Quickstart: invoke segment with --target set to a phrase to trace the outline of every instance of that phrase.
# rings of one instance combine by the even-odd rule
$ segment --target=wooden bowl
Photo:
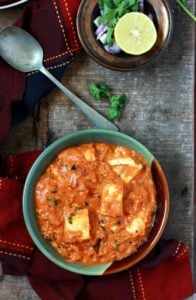
[[[78,11],[77,18],[77,29],[80,41],[84,49],[90,57],[98,63],[108,68],[115,70],[124,71],[128,71],[136,69],[144,66],[152,61],[156,57],[160,55],[167,46],[171,36],[172,24],[171,11],[166,0],[150,0],[146,1],[146,9],[153,13],[154,17],[156,21],[155,24],[157,31],[157,40],[155,44],[151,50],[142,55],[136,56],[129,55],[124,53],[117,55],[113,55],[105,51],[102,44],[96,39],[95,34],[95,26],[93,20],[98,16],[99,10],[97,3],[97,0],[82,0]]]
[[[91,129],[87,130],[77,131],[60,138],[43,151],[33,165],[29,173],[25,184],[23,196],[23,212],[26,225],[32,239],[36,245],[44,255],[54,263],[64,269],[77,273],[85,275],[103,275],[115,273],[125,270],[134,265],[146,256],[154,247],[161,237],[167,221],[169,209],[169,192],[166,178],[161,167],[150,151],[143,145],[136,140],[129,136],[120,132],[98,129]],[[35,210],[34,199],[35,186],[38,180],[47,167],[61,151],[69,147],[78,145],[89,142],[104,142],[128,147],[140,153],[149,163],[151,165],[153,177],[157,193],[157,205],[158,205],[154,224],[149,234],[147,241],[139,247],[135,253],[119,261],[111,262],[99,265],[87,266],[77,263],[69,263],[59,254],[56,251],[48,241],[43,238],[38,224]]]

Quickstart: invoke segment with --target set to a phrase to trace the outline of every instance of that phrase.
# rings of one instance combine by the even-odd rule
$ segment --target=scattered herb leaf
[[[76,170],[77,168],[76,164],[74,164],[71,166],[71,170]]]
[[[60,244],[60,247],[65,249],[66,248],[69,246],[67,244],[63,242],[63,243]]]
[[[193,14],[188,8],[186,5],[187,5],[188,0],[176,0],[176,2],[187,15],[195,22],[196,22],[196,16],[194,15]]]
[[[126,95],[122,95],[120,96],[110,96],[110,105],[108,111],[108,118],[111,120],[119,120],[124,107],[125,103],[127,99]]]
[[[68,217],[68,221],[71,225],[72,223],[72,219],[74,215],[73,213],[70,213]]]
[[[110,88],[103,82],[100,82],[96,84],[92,83],[90,83],[89,87],[90,93],[96,100],[100,100],[104,97],[108,97],[108,96],[110,92]]]
[[[86,200],[85,203],[86,206],[89,206],[90,202],[89,200]]]
[[[121,225],[121,221],[119,220],[117,220],[115,224],[116,225],[118,226]]]
[[[113,248],[117,250],[119,249],[120,245],[118,238],[117,237],[114,241]]]
[[[115,120],[119,120],[125,104],[127,99],[126,95],[123,95],[125,94],[119,96],[111,95],[111,91],[108,85],[107,86],[104,82],[100,82],[96,84],[95,83],[91,83],[89,86],[90,93],[95,99],[96,100],[100,100],[103,98],[108,98],[109,100],[108,114],[108,118],[112,121]]]
[[[48,198],[47,200],[50,206],[57,206],[59,204],[59,200],[57,199],[52,198]]]
[[[98,241],[93,245],[94,250],[98,253],[99,251],[100,246],[101,242],[101,239],[96,240]]]

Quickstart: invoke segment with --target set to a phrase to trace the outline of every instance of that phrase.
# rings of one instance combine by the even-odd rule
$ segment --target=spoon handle
[[[80,109],[89,119],[96,127],[102,129],[106,129],[110,130],[119,131],[119,129],[115,125],[89,106],[78,97],[69,90],[59,81],[43,66],[38,70],[42,73],[52,81],[56,86],[60,88],[63,93],[77,106],[80,108]]]

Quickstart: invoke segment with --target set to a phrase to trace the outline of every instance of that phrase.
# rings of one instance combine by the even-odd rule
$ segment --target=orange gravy
[[[156,197],[156,192],[151,173],[151,169],[147,161],[138,153],[124,146],[117,146],[105,143],[89,143],[74,147],[71,147],[61,152],[56,158],[48,167],[36,184],[35,197],[35,202],[37,218],[44,238],[51,242],[52,246],[69,262],[81,262],[88,265],[98,264],[122,259],[135,252],[140,245],[147,239],[152,226],[157,206]]]

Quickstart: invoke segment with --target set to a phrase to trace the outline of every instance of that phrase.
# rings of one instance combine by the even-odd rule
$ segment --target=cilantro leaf
[[[124,2],[122,2],[118,7],[117,11],[118,15],[119,18],[118,19],[121,17],[129,11],[129,6],[124,4]]]
[[[90,93],[96,100],[100,100],[105,97],[106,98],[108,98],[109,102],[108,113],[108,117],[111,121],[115,120],[119,120],[122,112],[124,108],[127,98],[124,94],[119,96],[117,95],[111,95],[110,87],[103,82],[100,82],[96,84],[92,83],[89,86]]]
[[[104,0],[98,0],[98,2],[99,8],[103,9],[104,5]]]
[[[137,1],[136,0],[135,5],[134,3],[131,7],[131,11],[133,12],[137,12],[139,9],[139,5]]]
[[[121,3],[125,0],[113,0],[114,5],[117,7],[118,7],[120,3]]]
[[[116,120],[120,119],[119,118],[119,111],[117,109],[110,106],[108,109],[108,117],[111,121]]]
[[[108,111],[108,118],[111,120],[119,120],[120,117],[122,112],[127,99],[126,95],[122,94],[124,95],[118,96],[110,96],[110,105]]]
[[[110,46],[113,44],[113,36],[114,28],[112,27],[110,27],[107,32],[106,39],[107,44]]]
[[[89,87],[90,93],[96,100],[100,100],[104,97],[108,97],[110,90],[108,86],[103,82],[100,82],[96,84],[92,83],[90,83]]]
[[[116,6],[113,1],[114,0],[104,0],[104,2],[108,7],[112,9],[116,7]]]
[[[128,0],[128,3],[130,7],[135,5],[137,2],[137,0]]]
[[[112,26],[114,21],[116,20],[116,11],[115,9],[111,9],[107,8],[108,9],[104,9],[104,13],[103,14],[100,18],[99,22],[109,26]]]
[[[109,27],[107,31],[107,43],[110,47],[113,43],[114,39],[113,33],[115,27],[119,19],[125,14],[132,11],[138,11],[139,7],[138,2],[140,1],[138,0],[99,0],[98,2],[103,11],[101,15],[99,20],[100,24],[104,24],[108,26]]]

